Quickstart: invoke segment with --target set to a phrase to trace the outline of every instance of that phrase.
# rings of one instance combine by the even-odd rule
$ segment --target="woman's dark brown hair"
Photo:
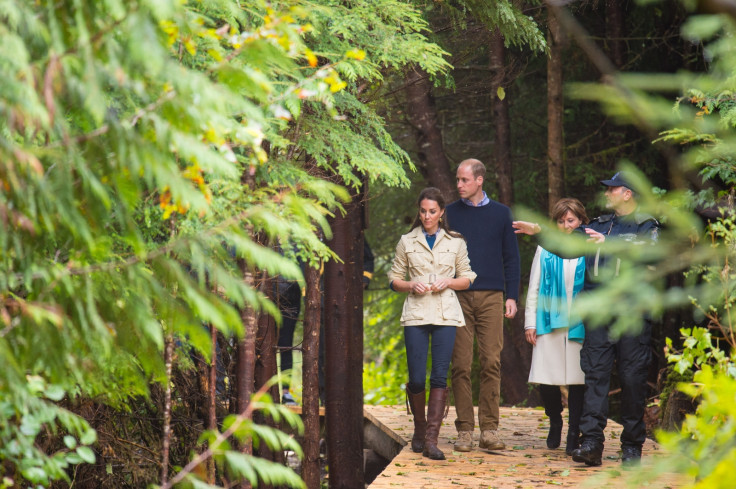
[[[445,211],[445,201],[440,190],[434,187],[427,187],[420,192],[417,201],[417,206],[418,208],[423,200],[430,200],[437,203],[441,211]],[[455,237],[462,237],[462,234],[450,230],[448,222],[447,214],[445,213],[440,220],[439,227],[445,231],[449,235]],[[418,226],[422,226],[421,219],[417,211],[417,215],[411,227],[413,229]]]
[[[578,199],[570,198],[562,198],[556,202],[552,210],[551,215],[552,220],[556,222],[564,217],[569,212],[581,220],[582,224],[588,224],[589,220],[584,206]]]

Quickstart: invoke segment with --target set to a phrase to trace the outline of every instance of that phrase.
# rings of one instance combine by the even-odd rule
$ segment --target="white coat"
[[[584,374],[580,366],[580,357],[581,343],[567,339],[569,328],[561,328],[544,335],[536,335],[536,345],[533,350],[531,367],[528,382],[533,383],[551,385],[569,385],[584,384]],[[542,248],[537,247],[531,269],[529,287],[526,300],[525,315],[525,329],[536,329],[537,307],[541,274],[540,259]],[[572,306],[573,290],[576,268],[579,260],[585,260],[581,257],[572,259],[563,259],[564,279],[568,308]]]

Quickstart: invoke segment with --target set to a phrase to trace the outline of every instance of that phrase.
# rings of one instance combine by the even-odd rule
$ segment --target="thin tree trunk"
[[[562,50],[563,34],[558,20],[552,11],[548,9],[548,23],[549,27],[548,42],[550,53],[547,66],[548,125],[547,158],[548,180],[548,208],[551,214],[553,206],[564,195],[564,178],[563,155],[564,142],[563,121],[563,87]]]
[[[606,14],[606,42],[608,46],[608,52],[611,60],[618,69],[622,68],[625,63],[624,28],[624,2],[621,0],[606,0],[605,6]]]
[[[438,125],[437,113],[434,100],[431,91],[432,86],[429,80],[429,75],[416,65],[407,72],[406,82],[407,98],[407,112],[409,119],[415,130],[418,150],[419,167],[429,186],[434,186],[440,190],[448,202],[456,200],[457,195],[454,175],[451,170],[450,163],[445,154],[443,146],[442,135]]]
[[[255,358],[255,342],[257,326],[257,319],[255,311],[252,306],[246,305],[240,313],[244,328],[244,337],[238,343],[237,376],[237,388],[238,392],[237,405],[238,413],[243,414],[247,409],[254,390]],[[254,275],[243,259],[240,263],[246,285],[254,288]],[[245,442],[240,448],[242,453],[252,454],[252,442]],[[252,485],[247,481],[241,481],[240,489],[248,489]]]
[[[254,373],[255,379],[255,385],[254,390],[258,391],[273,377],[277,374],[277,367],[275,351],[277,342],[276,327],[274,319],[270,314],[259,314],[257,322],[256,345],[256,360]],[[259,457],[278,462],[283,462],[283,453],[279,450],[275,452],[269,449],[266,443],[260,443],[258,451]],[[260,291],[274,301],[274,294],[272,288],[272,281],[264,271],[261,281]],[[256,411],[254,415],[254,422],[272,427],[276,427],[273,419]],[[275,403],[279,401],[279,385],[273,384],[268,391]],[[273,486],[260,483],[259,487],[267,489]]]
[[[209,383],[208,388],[209,392],[208,421],[208,429],[212,430],[217,428],[216,408],[216,399],[217,393],[216,389],[217,373],[217,354],[217,331],[214,325],[210,325],[211,343],[211,362],[209,368]]]
[[[211,362],[209,367],[208,398],[208,430],[217,430],[216,403],[216,399],[217,393],[216,389],[217,371],[217,331],[214,325],[210,325],[211,343]],[[207,462],[208,484],[215,484],[216,474],[214,461],[211,457]]]
[[[254,308],[247,304],[241,312],[241,317],[244,327],[244,337],[238,342],[238,371],[237,375],[238,395],[238,413],[243,413],[247,408],[254,390],[255,356],[255,341],[257,329],[257,318]],[[244,269],[244,281],[251,287],[254,285],[254,278],[253,274],[250,270]],[[242,262],[243,269],[246,265]]]
[[[172,336],[168,334],[165,340],[164,359],[165,363],[166,375],[163,428],[162,454],[161,485],[166,484],[168,480],[168,472],[170,451],[171,431],[171,384],[172,368],[173,346],[174,342]]]
[[[520,307],[516,317],[505,322],[504,329],[503,349],[501,355],[501,363],[503,370],[501,385],[501,396],[505,404],[513,405],[527,402],[531,405],[538,405],[537,389],[530,391],[528,381],[528,374],[531,364],[532,349],[526,340],[524,332],[524,308]]]
[[[258,318],[258,327],[256,337],[256,351],[255,378],[255,390],[259,390],[272,378],[277,374],[276,348],[277,340],[277,328],[273,317],[267,314],[260,314]],[[275,302],[273,287],[273,280],[263,272],[260,287],[261,292]],[[275,403],[280,400],[278,386],[275,384],[270,387],[268,391]]]
[[[350,489],[364,486],[363,459],[363,417],[362,362],[363,358],[362,297],[362,267],[363,245],[362,212],[360,198],[356,196],[346,207],[346,214],[332,219],[330,223],[335,237],[328,243],[343,263],[332,260],[325,265],[325,292],[326,390],[326,426],[330,489]]]
[[[512,205],[513,199],[510,123],[508,97],[504,87],[506,75],[504,38],[497,28],[492,34],[490,44],[490,59],[492,106],[494,128],[495,132],[494,161],[498,194],[498,200],[505,205]]]
[[[321,308],[319,276],[319,271],[317,267],[307,267],[305,275],[306,287],[306,302],[303,327],[302,361],[303,405],[304,438],[303,447],[304,457],[302,463],[302,477],[308,489],[320,489],[319,439],[320,433],[318,372],[319,334],[321,318]]]

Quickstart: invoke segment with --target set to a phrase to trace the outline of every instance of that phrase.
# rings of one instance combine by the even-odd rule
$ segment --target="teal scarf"
[[[584,327],[582,321],[569,316],[564,277],[563,259],[554,254],[542,249],[540,257],[540,277],[539,294],[537,308],[537,323],[536,330],[538,335],[548,334],[554,329],[569,328],[568,338],[579,343],[583,343],[584,333]],[[585,259],[578,259],[573,288],[573,298],[577,295],[583,287],[585,271]]]

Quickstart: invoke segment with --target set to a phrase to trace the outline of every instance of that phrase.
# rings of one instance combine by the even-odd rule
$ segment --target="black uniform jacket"
[[[614,214],[607,214],[593,219],[586,227],[590,228],[605,235],[607,240],[611,239],[624,240],[635,245],[651,244],[657,241],[659,226],[659,222],[651,215],[639,212],[635,212],[624,216],[618,216]],[[615,276],[617,268],[613,269],[613,275],[609,277],[601,277],[602,271],[609,260],[616,260],[619,264],[621,259],[610,256],[603,256],[600,252],[593,255],[586,256],[586,277],[584,289],[589,290],[595,287],[602,282]]]

